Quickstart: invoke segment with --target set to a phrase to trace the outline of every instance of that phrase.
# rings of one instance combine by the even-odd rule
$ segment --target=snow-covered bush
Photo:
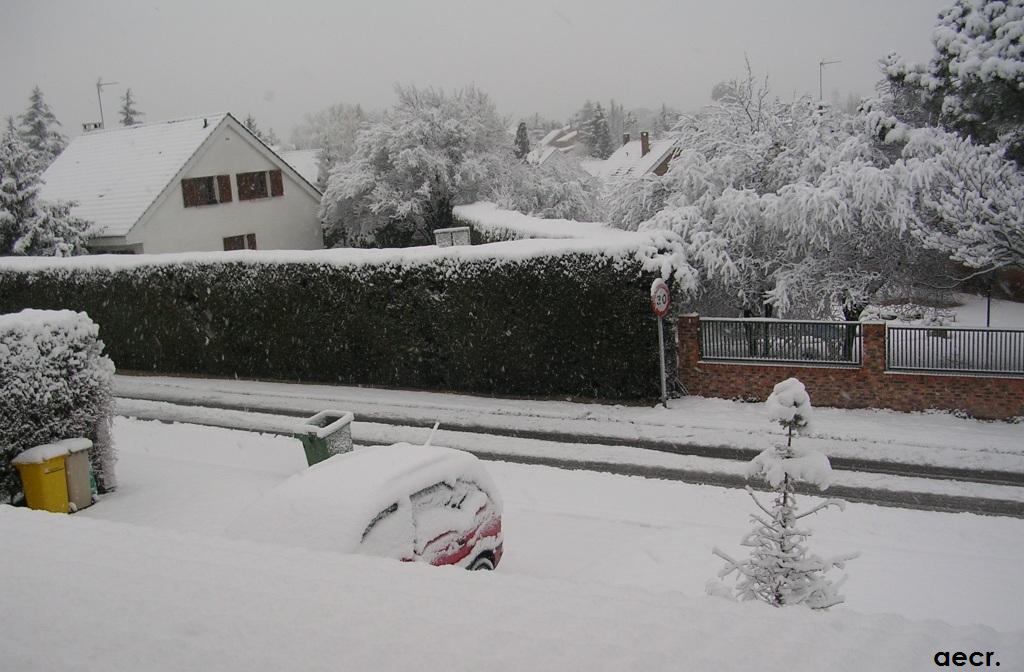
[[[86,314],[67,311],[28,310],[0,316],[0,499],[12,499],[20,490],[20,481],[10,462],[17,454],[28,448],[66,438],[87,437],[93,440],[95,446],[90,454],[99,486],[104,490],[112,490],[116,485],[114,470],[115,457],[109,429],[112,400],[111,388],[114,365],[103,353],[103,344],[98,338],[99,327]]]
[[[516,160],[510,156],[499,163],[491,182],[489,199],[502,208],[543,218],[591,221],[595,214],[596,187],[594,179],[581,168],[574,160],[562,157],[555,157],[541,165],[535,165],[529,162]]]
[[[845,504],[841,500],[829,499],[803,513],[797,513],[793,486],[799,482],[811,483],[824,491],[831,483],[831,470],[828,458],[820,452],[792,447],[793,433],[808,429],[811,418],[811,403],[803,384],[793,377],[777,384],[766,402],[769,417],[787,430],[787,443],[765,450],[748,464],[747,477],[762,477],[777,493],[770,509],[760,502],[748,486],[748,492],[760,511],[751,515],[753,528],[740,543],[752,549],[746,560],[735,560],[717,547],[713,553],[727,562],[718,575],[720,580],[736,573],[735,596],[742,600],[762,600],[774,606],[801,604],[818,609],[828,608],[844,601],[837,591],[845,579],[834,582],[825,575],[833,568],[843,569],[846,561],[857,557],[856,553],[826,558],[810,553],[805,542],[812,532],[796,525],[800,519],[832,506],[842,509]],[[708,593],[721,595],[732,594],[720,581],[711,580],[708,585]]]

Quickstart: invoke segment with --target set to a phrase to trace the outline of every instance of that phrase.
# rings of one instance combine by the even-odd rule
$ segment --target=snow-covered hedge
[[[664,246],[668,240],[635,235],[610,241],[522,241],[456,248],[415,248],[404,250],[329,250],[313,252],[251,252],[89,257],[57,261],[10,259],[0,261],[0,311],[31,307],[84,309],[101,325],[109,352],[120,368],[156,372],[332,382],[516,395],[574,395],[614,399],[652,397],[658,394],[656,324],[650,314],[648,289],[652,276],[673,270],[677,261]]]
[[[111,404],[111,386],[114,366],[110,359],[102,354],[103,344],[98,338],[99,327],[85,314],[64,310],[56,311],[25,310],[0,316],[0,501],[9,499],[20,491],[20,483],[16,472],[9,462],[24,449],[66,438],[89,437],[96,445],[90,453],[98,483],[105,491],[115,486],[113,469],[114,457],[109,431]]]

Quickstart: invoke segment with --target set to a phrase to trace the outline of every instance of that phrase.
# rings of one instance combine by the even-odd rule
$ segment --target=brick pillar
[[[683,384],[691,394],[698,394],[699,382],[697,375],[697,366],[700,355],[699,349],[700,343],[699,329],[700,325],[699,314],[685,314],[679,318],[677,323],[678,345],[678,353],[677,374]]]
[[[862,323],[861,327],[863,336],[862,365],[863,369],[872,376],[879,376],[883,374],[886,368],[886,328],[884,323]]]

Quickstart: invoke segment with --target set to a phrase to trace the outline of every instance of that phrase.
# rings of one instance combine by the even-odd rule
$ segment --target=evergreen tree
[[[31,94],[29,108],[19,117],[21,138],[31,151],[35,153],[44,168],[49,165],[64,148],[67,143],[65,136],[58,131],[55,127],[60,125],[48,104],[44,100],[42,90],[37,85]]]
[[[572,121],[572,125],[578,132],[579,141],[585,149],[587,155],[592,155],[594,151],[594,139],[592,135],[592,122],[595,112],[595,105],[588,99],[577,113]]]
[[[514,148],[514,153],[517,159],[525,159],[530,150],[527,128],[525,121],[521,121],[518,126],[515,139]]]
[[[267,145],[272,146],[279,145],[280,141],[272,129],[261,130],[254,116],[250,113],[246,117],[242,124],[258,138]]]
[[[928,64],[906,64],[897,54],[890,54],[880,62],[896,106],[895,112],[905,121],[914,125],[938,124],[983,144],[998,142],[1007,147],[1007,156],[1024,167],[1024,57],[1021,50],[1021,35],[1024,30],[1024,17],[1021,0],[957,0],[939,15],[932,39],[935,51]]]
[[[797,513],[794,495],[794,484],[799,481],[810,482],[824,490],[829,485],[831,470],[827,456],[812,450],[797,451],[792,444],[793,432],[807,429],[811,410],[810,401],[803,384],[794,377],[776,385],[766,403],[770,417],[780,423],[787,433],[787,443],[762,452],[748,465],[748,475],[763,477],[776,491],[775,501],[770,508],[762,504],[748,487],[748,492],[761,512],[751,516],[753,527],[740,543],[752,549],[749,559],[738,562],[716,547],[712,552],[727,562],[719,574],[719,578],[737,574],[736,596],[742,600],[762,600],[776,607],[797,604],[823,610],[844,601],[837,591],[844,579],[834,582],[824,575],[833,568],[843,569],[847,561],[856,557],[857,553],[825,558],[809,553],[805,543],[811,531],[797,527],[797,520],[833,506],[842,509],[844,502],[829,499],[802,513]],[[726,595],[729,590],[713,580],[708,585],[708,593]]]
[[[611,154],[613,150],[607,119],[600,103],[598,103],[595,108],[593,117],[589,125],[590,130],[589,134],[591,139],[591,154],[599,158],[604,159],[608,158]]]
[[[121,125],[126,127],[142,123],[138,118],[145,115],[134,106],[136,102],[132,94],[132,88],[127,88],[122,99],[122,105],[119,111],[121,116]]]
[[[669,107],[663,102],[658,118],[659,128],[659,135],[663,136],[672,130],[679,118],[679,113]]]
[[[22,141],[13,121],[9,117],[6,130],[0,142],[0,254],[67,256],[86,253],[85,244],[89,223],[70,215],[71,203],[50,204],[39,201],[41,162],[38,154]]]

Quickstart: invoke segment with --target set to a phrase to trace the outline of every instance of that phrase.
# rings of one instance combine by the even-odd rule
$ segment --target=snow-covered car
[[[501,523],[502,503],[497,488],[479,460],[467,452],[447,448],[402,444],[361,448],[318,463],[273,488],[227,526],[228,537],[347,553],[358,553],[440,565],[454,565],[471,569],[494,569],[500,561],[503,549]]]

